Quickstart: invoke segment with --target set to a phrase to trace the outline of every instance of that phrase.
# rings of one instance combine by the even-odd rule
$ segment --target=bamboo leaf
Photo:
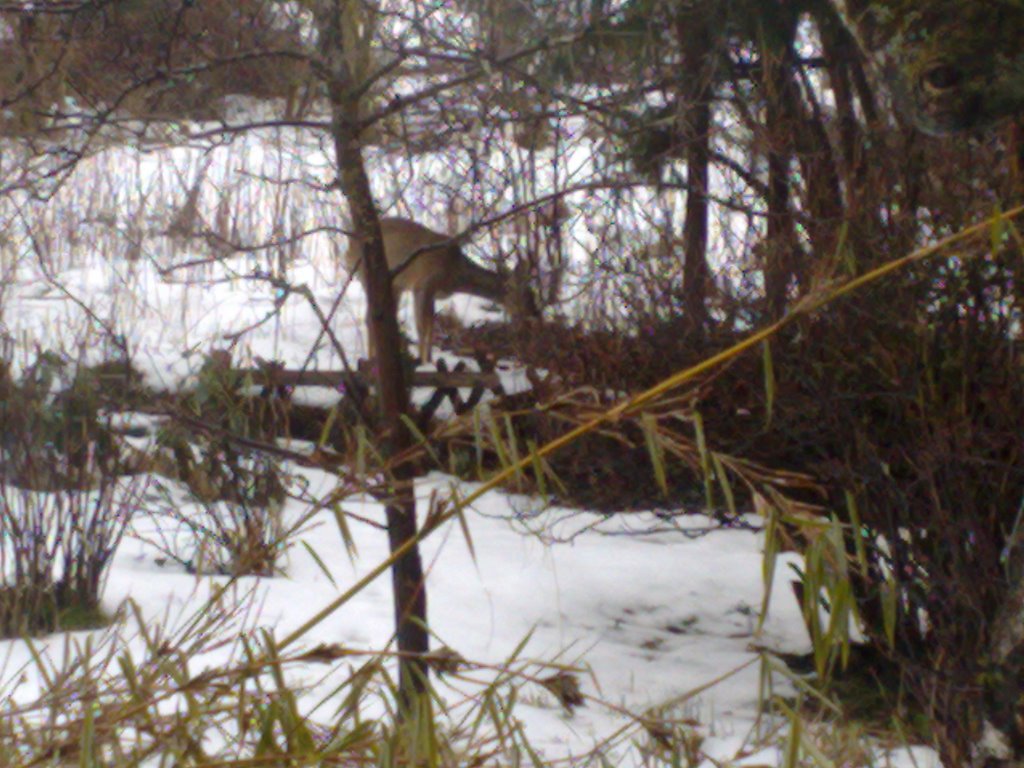
[[[668,489],[663,450],[659,438],[657,420],[652,414],[646,412],[641,415],[641,424],[647,449],[649,454],[656,482],[663,495],[668,497]]]
[[[440,467],[441,463],[440,457],[437,452],[431,440],[426,437],[411,418],[406,414],[402,414],[401,419],[403,423],[413,436],[417,445],[423,448],[430,456],[435,466]]]
[[[317,552],[305,539],[301,539],[299,543],[305,550],[332,586],[338,587],[331,573]]]
[[[762,498],[762,508],[767,511],[767,520],[765,528],[765,539],[762,563],[763,596],[756,631],[761,632],[768,613],[776,569],[778,555],[781,548],[778,533],[777,513],[774,506]]]
[[[712,453],[712,459],[714,464],[715,472],[717,478],[725,500],[726,507],[731,517],[736,517],[738,513],[732,488],[730,479],[726,470],[717,453]]]
[[[534,475],[538,493],[542,499],[547,499],[546,474],[542,458],[538,455],[536,443],[531,439],[527,443],[531,465]]]
[[[848,514],[850,519],[851,531],[850,535],[853,537],[855,553],[861,576],[867,578],[869,569],[864,540],[866,533],[863,528],[856,500],[852,492],[847,491],[845,495]]]
[[[770,339],[766,339],[762,344],[762,359],[764,375],[765,399],[765,430],[771,425],[773,416],[773,409],[776,392],[776,385]]]
[[[713,485],[713,470],[708,451],[702,416],[695,408],[693,416],[696,439],[704,482],[705,500],[706,507],[710,510],[714,508]]]
[[[890,579],[886,579],[882,586],[881,591],[883,626],[886,639],[891,650],[895,645],[895,632],[897,620],[897,607],[898,593],[895,583]]]
[[[511,457],[512,464],[515,469],[515,475],[514,477],[517,482],[522,482],[522,474],[521,459],[518,448],[518,444],[515,429],[510,415],[506,413],[504,419],[505,430],[508,436],[509,453]]]

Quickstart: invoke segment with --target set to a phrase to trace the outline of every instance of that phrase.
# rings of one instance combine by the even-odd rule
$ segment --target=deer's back
[[[393,286],[400,291],[413,290],[428,283],[432,283],[439,292],[444,292],[448,289],[450,281],[456,278],[464,258],[456,245],[450,242],[451,238],[410,220],[388,217],[380,220],[386,260],[392,273]],[[364,252],[363,244],[351,237],[346,260],[350,270],[358,269],[361,280],[365,273],[363,264]]]

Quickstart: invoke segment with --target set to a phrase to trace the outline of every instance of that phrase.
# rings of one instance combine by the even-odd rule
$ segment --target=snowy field
[[[483,497],[468,514],[472,553],[458,525],[449,525],[425,540],[430,626],[439,640],[476,664],[501,665],[525,639],[521,657],[581,667],[586,704],[569,713],[539,686],[519,700],[515,714],[546,759],[585,758],[597,746],[608,750],[614,765],[642,765],[629,716],[656,707],[690,723],[703,738],[704,765],[775,765],[781,761],[781,735],[767,748],[755,730],[761,669],[756,646],[801,653],[809,647],[784,564],[780,562],[768,617],[760,634],[756,632],[763,591],[760,533],[752,530],[719,530],[695,536],[710,520],[637,514],[607,519],[576,510],[538,509],[537,501],[491,492]],[[274,308],[276,296],[266,283],[245,279],[245,263],[203,281],[168,282],[146,261],[129,264],[80,256],[74,268],[43,272],[29,259],[9,266],[0,327],[27,355],[34,345],[78,351],[84,362],[95,362],[111,349],[103,340],[111,328],[123,336],[149,383],[172,389],[186,384],[207,350],[246,327],[241,355],[278,360],[288,366],[339,367],[327,344],[311,349],[321,330],[315,314],[301,297],[291,296],[274,320],[258,324]],[[249,600],[244,625],[270,628],[279,640],[297,628],[387,556],[386,536],[379,528],[352,519],[355,553],[348,552],[332,516],[320,511],[300,536],[317,557],[298,544],[288,551],[284,577],[240,580],[235,591]],[[137,602],[147,623],[174,628],[202,607],[217,577],[195,576],[164,560],[147,539],[162,519],[142,514],[118,551],[105,588],[104,605],[112,614],[127,597]],[[388,646],[393,628],[389,579],[382,577],[303,637],[303,645],[338,643],[355,650],[373,651]],[[332,264],[300,261],[289,268],[290,279],[309,286],[321,307],[331,307],[342,280]],[[352,360],[362,351],[362,295],[352,285],[331,324]],[[2,643],[5,680],[33,668],[23,642]],[[327,496],[335,480],[315,470],[293,469],[308,481],[310,496]],[[348,499],[343,508],[371,521],[382,521],[380,506],[366,499]],[[231,644],[189,661],[191,674],[226,662]],[[431,492],[448,490],[452,479],[435,473],[417,485],[422,511]],[[916,750],[916,763],[907,752],[880,756],[877,764],[929,765],[931,753]],[[330,690],[330,678],[320,665],[309,670],[311,701]],[[128,625],[112,630],[115,642],[142,645]],[[460,685],[441,682],[438,689],[453,703],[461,698]],[[297,520],[309,507],[290,499],[285,516]],[[62,637],[40,642],[52,654],[61,654]],[[15,696],[30,696],[32,680],[17,685]],[[461,300],[457,313],[473,315],[477,307]],[[402,309],[403,327],[411,327],[409,306]]]

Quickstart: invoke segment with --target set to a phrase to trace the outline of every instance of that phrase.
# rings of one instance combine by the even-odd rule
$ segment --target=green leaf
[[[663,495],[668,497],[668,488],[663,451],[659,437],[657,419],[651,414],[646,412],[641,415],[641,425],[644,435],[646,445],[651,461],[656,482]]]
[[[773,408],[776,391],[776,384],[770,340],[765,340],[762,344],[762,358],[764,375],[765,397],[765,429],[769,428],[772,422],[773,414]]]
[[[696,440],[701,464],[701,468],[703,475],[706,507],[710,510],[714,508],[713,483],[713,470],[707,446],[706,437],[702,417],[698,411],[694,408],[693,417]]]

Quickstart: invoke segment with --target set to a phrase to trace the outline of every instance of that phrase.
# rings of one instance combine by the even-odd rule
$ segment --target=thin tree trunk
[[[716,62],[715,40],[718,32],[715,28],[719,18],[711,6],[703,6],[680,12],[676,22],[678,38],[688,66],[680,81],[680,99],[685,110],[678,126],[686,142],[687,190],[683,231],[684,258],[682,299],[686,326],[694,331],[703,328],[707,322],[707,291],[710,279],[707,257],[709,204],[708,197],[712,117]]]
[[[794,246],[792,213],[789,207],[789,169],[791,161],[789,141],[786,137],[786,121],[776,93],[769,95],[766,112],[766,123],[769,133],[768,172],[767,226],[764,254],[764,277],[766,298],[770,315],[774,319],[780,318],[785,311],[788,285],[793,273],[791,253]]]
[[[369,332],[376,348],[377,384],[382,429],[378,449],[386,462],[412,446],[412,438],[402,419],[408,413],[409,395],[401,359],[402,340],[399,331],[389,269],[385,259],[379,219],[362,155],[359,94],[362,86],[353,76],[346,52],[342,24],[351,22],[343,11],[345,0],[324,0],[316,5],[316,20],[332,112],[332,133],[339,175],[337,183],[350,204],[354,235],[364,243]],[[429,650],[426,597],[421,557],[415,545],[392,565],[392,576],[397,644],[400,655],[400,712],[408,714],[427,687],[427,669],[424,656]],[[402,463],[388,468],[388,492],[385,500],[389,542],[392,553],[417,535],[412,465]]]
[[[708,94],[709,88],[705,88],[689,111],[692,131],[686,147],[687,181],[687,192],[684,225],[683,303],[688,326],[693,329],[703,328],[707,321],[707,288],[709,281],[709,271],[707,261],[708,224],[708,196],[710,145],[711,107]]]
[[[840,223],[844,220],[844,209],[839,172],[834,151],[824,126],[822,113],[813,104],[811,109],[806,108],[793,74],[801,71],[793,48],[797,26],[797,16],[779,17],[772,38],[772,47],[764,52],[765,79],[770,109],[777,110],[768,127],[773,150],[782,147],[787,154],[795,150],[806,185],[806,199],[801,207],[807,211],[806,224],[813,254],[831,255],[836,246]],[[778,259],[778,274],[772,277],[774,295],[768,301],[774,315],[784,306],[785,292],[791,279],[795,277],[801,288],[806,288],[808,270],[792,226],[792,213],[788,213],[788,234],[773,258]]]
[[[764,274],[765,292],[769,315],[774,319],[781,317],[787,305],[789,284],[794,275],[794,253],[795,244],[793,213],[790,207],[790,168],[793,157],[793,142],[794,120],[787,101],[791,85],[784,52],[792,29],[782,28],[776,49],[765,51],[763,55],[763,85],[765,96],[765,121],[768,145],[767,150],[768,179],[767,190],[767,225],[762,257]]]

